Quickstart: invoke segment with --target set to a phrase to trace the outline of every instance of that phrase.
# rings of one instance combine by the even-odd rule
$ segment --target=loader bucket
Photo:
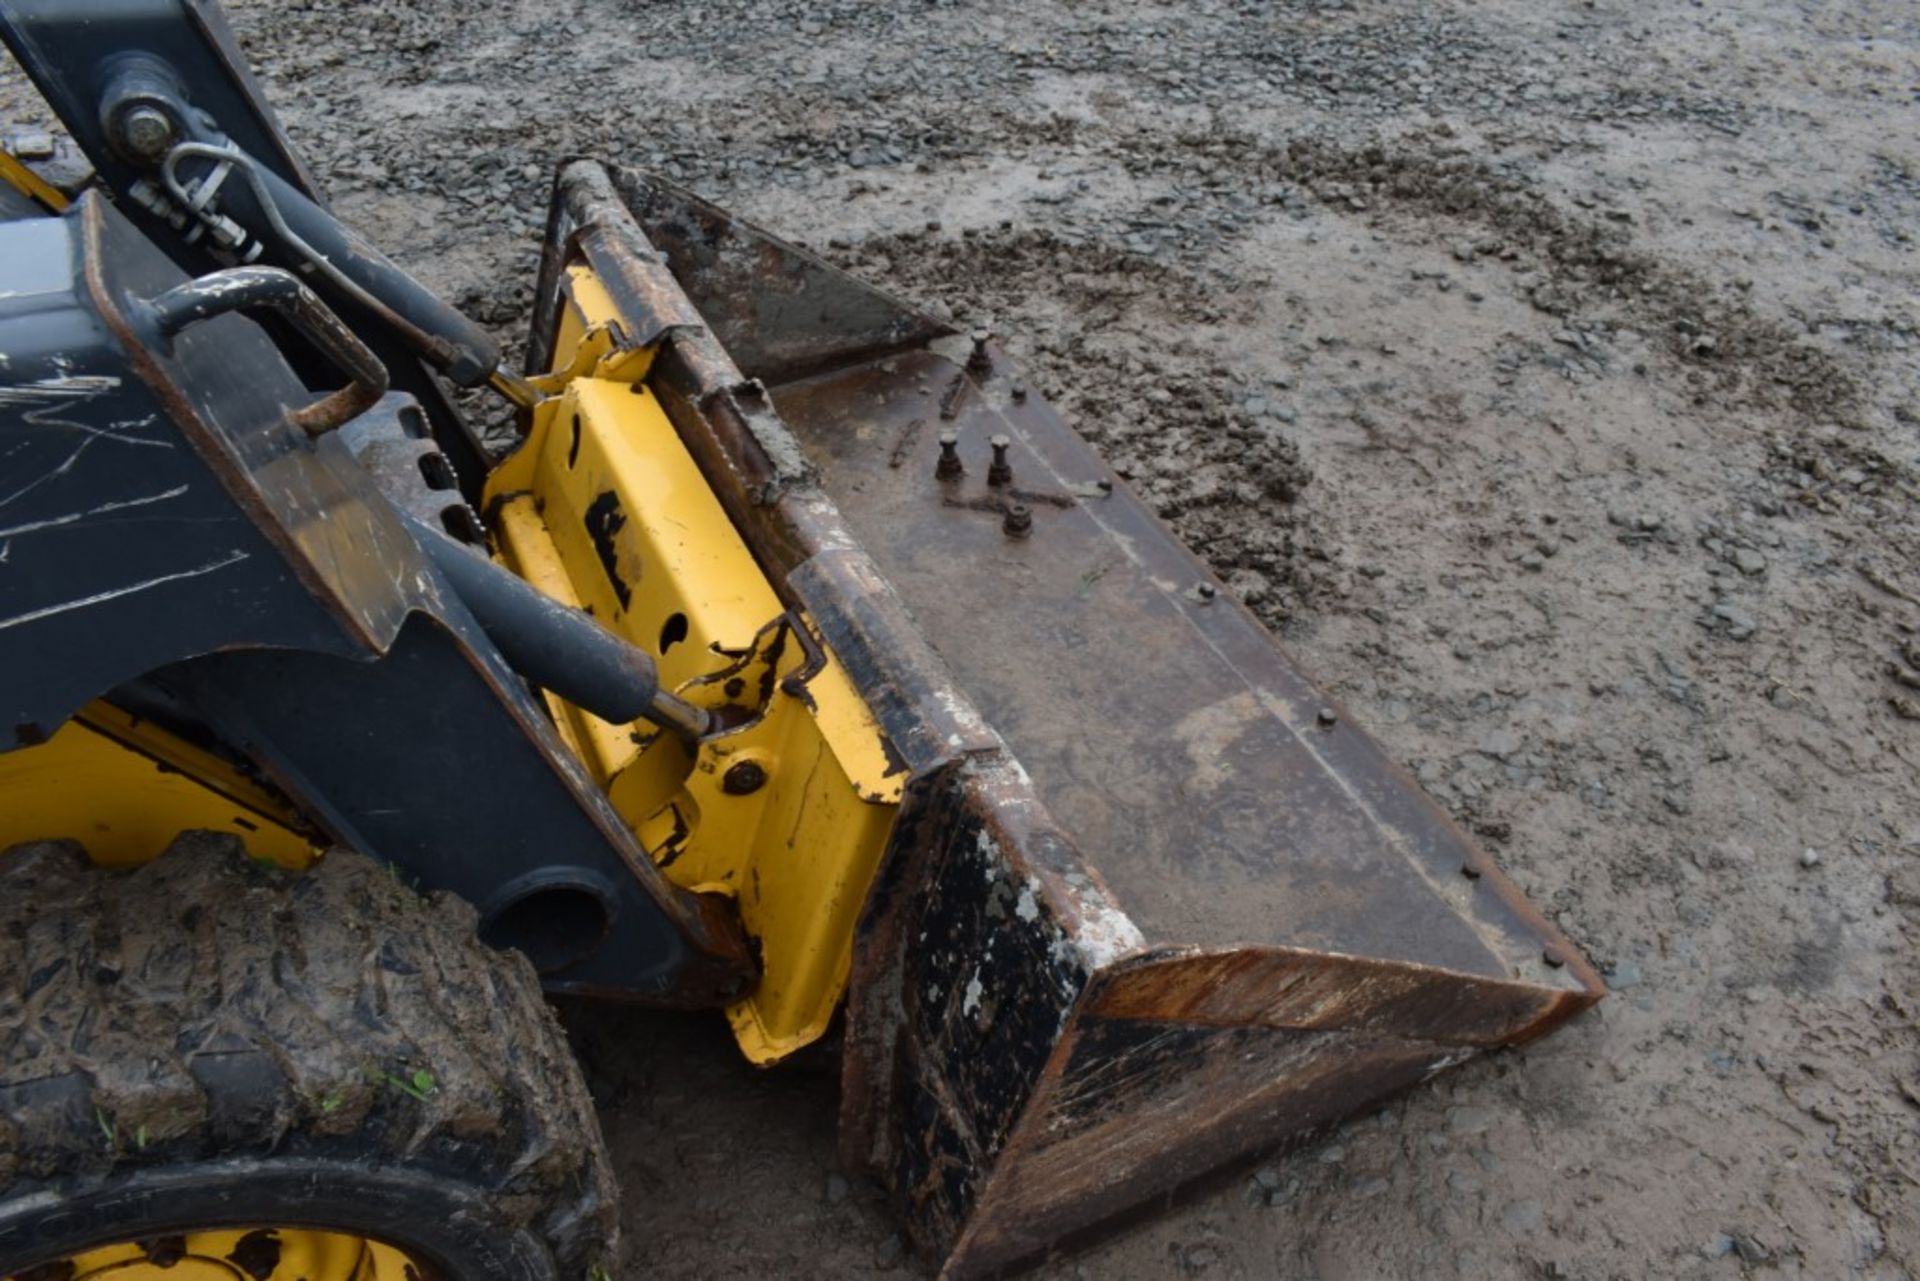
[[[658,352],[649,381],[756,556],[790,605],[805,611],[870,702],[909,784],[855,943],[843,1071],[842,1156],[883,1183],[917,1242],[959,1276],[1012,1267],[1240,1158],[1300,1139],[1468,1057],[1543,1034],[1603,995],[1596,973],[1362,729],[1292,664],[1268,633],[1017,373],[996,343],[976,341],[669,184],[636,171],[573,161],[558,176],[530,365],[544,368],[563,262],[585,256]],[[990,438],[1005,435],[1012,482],[989,485]],[[941,434],[951,432],[963,472],[940,476]]]

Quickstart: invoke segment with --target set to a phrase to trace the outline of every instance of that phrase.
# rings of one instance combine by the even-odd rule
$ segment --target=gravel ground
[[[998,329],[1044,387],[1327,685],[1471,828],[1609,975],[1616,995],[1546,1043],[1464,1068],[1299,1152],[1259,1162],[1105,1244],[1044,1266],[1046,1277],[1911,1277],[1920,1266],[1920,993],[1912,951],[1920,925],[1920,257],[1920,11],[1905,1],[1530,0],[1072,4],[544,0],[298,0],[238,5],[234,17],[286,121],[347,216],[472,312],[518,341],[530,293],[548,170],[559,156],[587,152],[653,168],[932,307]],[[842,1277],[914,1268],[870,1189],[832,1170],[833,1076],[821,1060],[765,1075],[738,1063],[714,1020],[575,1011],[627,1197],[631,1275]]]

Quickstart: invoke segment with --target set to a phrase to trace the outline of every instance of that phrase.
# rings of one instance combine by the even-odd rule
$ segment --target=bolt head
[[[722,789],[725,794],[737,796],[749,795],[759,790],[767,780],[767,771],[758,761],[742,760],[731,765],[722,776]]]
[[[137,104],[121,114],[119,121],[119,132],[121,140],[128,150],[140,157],[156,161],[163,158],[175,141],[176,131],[172,118],[163,110],[147,104]]]
[[[972,353],[967,362],[967,369],[977,375],[984,374],[990,370],[992,358],[988,346],[992,333],[985,329],[976,329],[971,335],[973,346]]]
[[[956,431],[950,429],[941,431],[939,436],[940,454],[935,471],[936,478],[942,480],[950,480],[964,474],[964,466],[957,451],[958,435]]]

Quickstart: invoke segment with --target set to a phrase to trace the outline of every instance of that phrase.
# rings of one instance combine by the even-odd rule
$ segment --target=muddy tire
[[[127,873],[96,868],[71,843],[36,843],[0,855],[0,1278],[108,1241],[143,1240],[198,1227],[284,1224],[349,1231],[397,1245],[448,1281],[572,1281],[609,1274],[618,1206],[598,1124],[574,1059],[525,959],[478,943],[472,910],[451,896],[420,897],[371,860],[337,851],[298,876],[251,863],[232,839],[190,833],[154,862]]]

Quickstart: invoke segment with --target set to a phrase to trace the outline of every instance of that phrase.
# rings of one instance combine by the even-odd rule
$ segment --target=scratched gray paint
[[[608,927],[579,962],[548,976],[551,986],[697,1004],[719,1003],[746,982],[750,965],[731,922],[667,883],[566,748],[530,692],[448,590],[341,434],[311,440],[289,417],[312,398],[261,327],[236,314],[193,325],[168,345],[145,322],[142,302],[181,282],[183,274],[107,205],[87,196],[64,218],[0,224],[0,565],[0,694],[12,715],[0,751],[39,742],[87,700],[105,695],[170,710],[272,780],[330,837],[405,868],[423,886],[456,891],[489,916],[524,894],[564,884],[602,903]],[[410,411],[402,396],[385,403],[386,413]]]

